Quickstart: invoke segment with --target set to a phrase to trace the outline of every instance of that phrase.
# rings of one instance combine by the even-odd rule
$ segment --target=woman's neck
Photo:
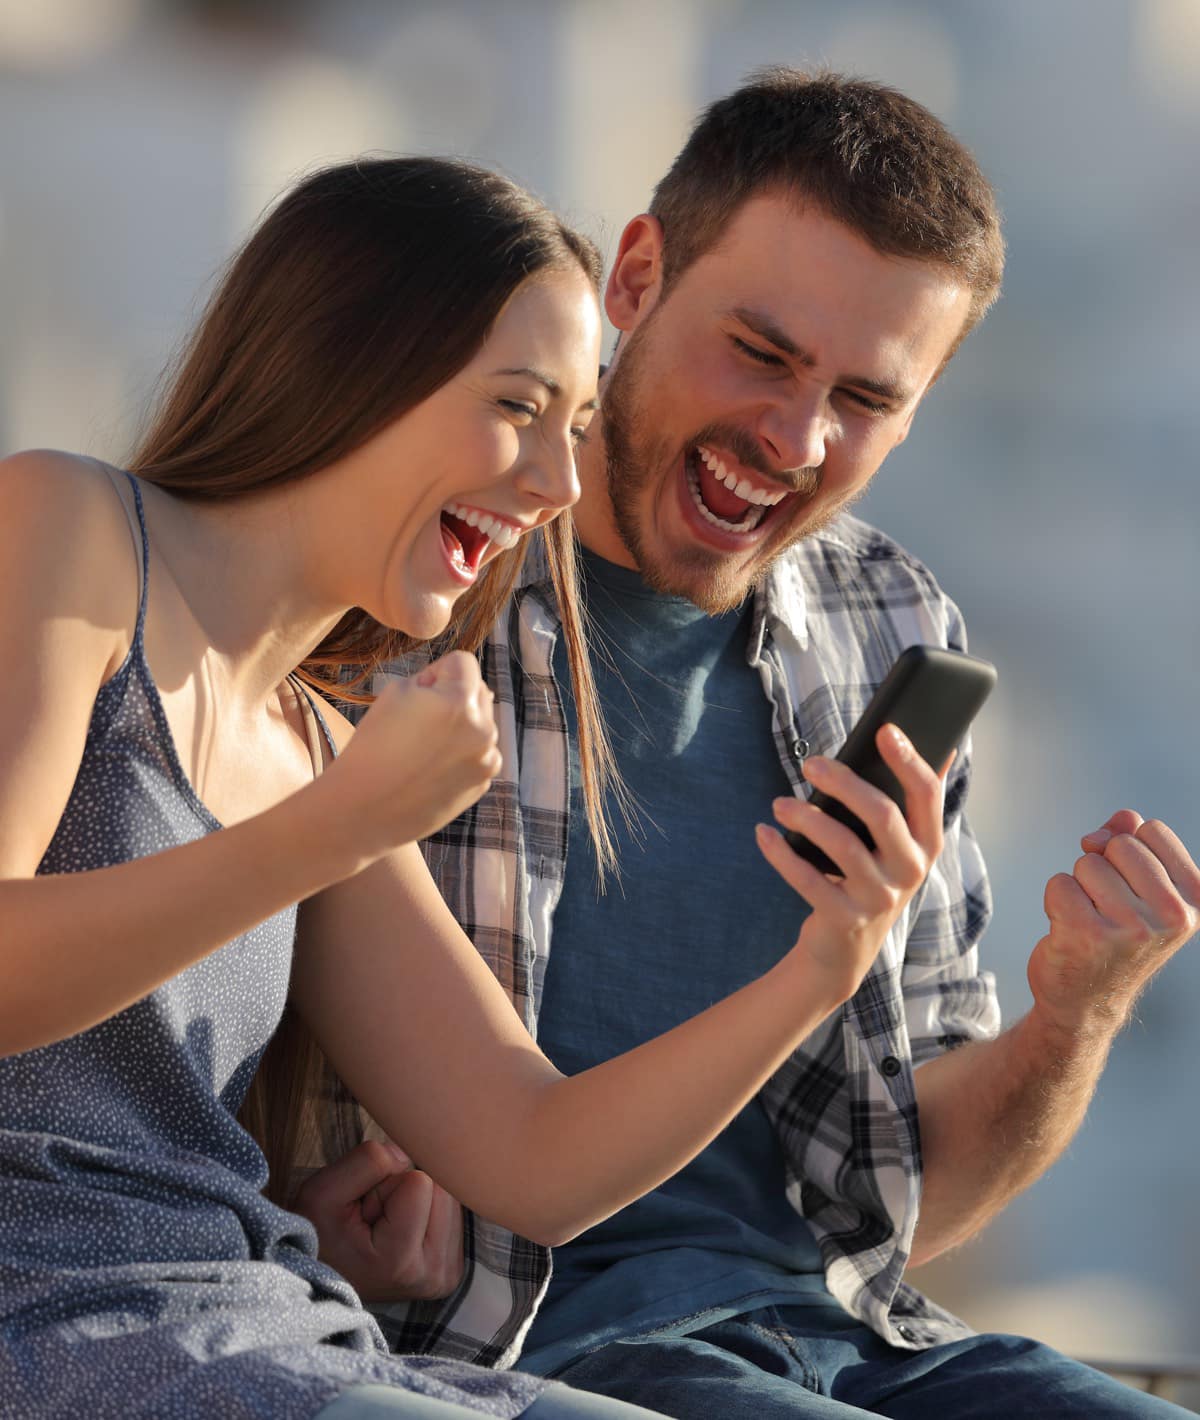
[[[157,486],[142,483],[152,555],[151,596],[156,572],[170,577],[206,645],[206,659],[220,666],[221,677],[235,696],[248,706],[262,703],[274,694],[281,681],[309,655],[349,609],[336,599],[336,589],[322,586],[317,548],[305,503],[286,486],[231,500],[203,501],[182,499]]]

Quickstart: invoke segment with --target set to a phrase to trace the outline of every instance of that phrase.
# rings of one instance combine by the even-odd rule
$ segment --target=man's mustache
[[[812,494],[819,488],[821,480],[820,467],[805,467],[782,470],[772,467],[764,457],[760,442],[745,429],[713,423],[701,430],[692,441],[691,445],[718,446],[731,452],[740,463],[791,493]]]

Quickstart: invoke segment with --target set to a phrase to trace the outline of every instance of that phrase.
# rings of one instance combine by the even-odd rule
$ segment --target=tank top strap
[[[140,584],[138,612],[134,635],[135,644],[140,643],[143,638],[148,596],[149,558],[149,546],[148,533],[142,497],[138,481],[132,474],[125,472],[132,491],[137,521],[135,542],[140,546]]]
[[[327,723],[319,708],[315,698],[310,690],[297,674],[292,673],[287,678],[300,708],[304,720],[309,751],[315,777],[323,771],[325,758],[322,748],[322,737],[328,749],[330,758],[337,758],[337,748]]]
[[[132,643],[137,646],[142,641],[148,598],[149,556],[148,532],[140,486],[136,478],[128,471],[116,469],[99,459],[91,458],[90,461],[103,471],[113,485],[128,522],[135,550],[139,560],[139,598],[137,616]],[[133,504],[132,511],[121,490],[118,474],[123,474],[131,489]]]

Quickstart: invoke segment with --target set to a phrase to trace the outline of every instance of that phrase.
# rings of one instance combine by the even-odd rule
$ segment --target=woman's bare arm
[[[77,773],[96,693],[127,653],[137,610],[137,558],[121,504],[94,468],[66,455],[36,453],[0,462],[0,663],[8,669],[0,681],[0,1040],[0,1053],[13,1053],[60,1040],[112,1016],[241,932],[458,813],[486,787],[492,728],[470,735],[458,720],[468,695],[452,666],[421,691],[395,688],[376,728],[383,763],[371,766],[359,755],[261,814],[177,848],[98,871],[34,876],[68,800]]]

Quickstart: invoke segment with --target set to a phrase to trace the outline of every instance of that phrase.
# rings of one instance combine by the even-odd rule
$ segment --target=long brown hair
[[[128,465],[138,476],[186,499],[229,499],[309,475],[352,451],[441,387],[475,356],[504,305],[523,282],[539,273],[577,265],[598,289],[603,265],[594,243],[562,222],[531,194],[500,175],[457,159],[406,157],[362,159],[317,171],[284,196],[235,256],[175,369],[156,413]],[[573,525],[565,514],[540,532],[561,610],[578,715],[582,792],[602,874],[616,865],[604,806],[605,790],[617,781],[586,655],[576,588]],[[381,664],[413,648],[412,639],[354,608],[299,667],[304,678],[346,700],[370,699],[360,691]],[[478,650],[519,577],[524,543],[494,559],[458,603],[445,639],[447,646]]]
[[[565,225],[533,196],[497,173],[458,160],[409,157],[362,159],[316,171],[284,196],[234,257],[169,378],[156,413],[127,466],[140,477],[188,500],[232,499],[314,474],[355,449],[439,389],[474,357],[512,293],[537,274],[578,266],[598,289],[603,267],[594,243]],[[616,864],[604,806],[606,792],[619,782],[602,723],[582,632],[572,524],[565,514],[540,531],[558,599],[579,719],[579,755],[584,800],[601,874]],[[318,1057],[306,1032],[288,1016],[243,1108],[242,1119],[263,1145],[272,1168],[272,1193],[280,1197],[312,1119],[308,1107]],[[414,648],[412,639],[353,608],[298,668],[302,676],[337,699],[369,701],[369,678],[380,665]],[[474,651],[479,648],[519,578],[525,542],[495,558],[460,601],[441,644]]]

